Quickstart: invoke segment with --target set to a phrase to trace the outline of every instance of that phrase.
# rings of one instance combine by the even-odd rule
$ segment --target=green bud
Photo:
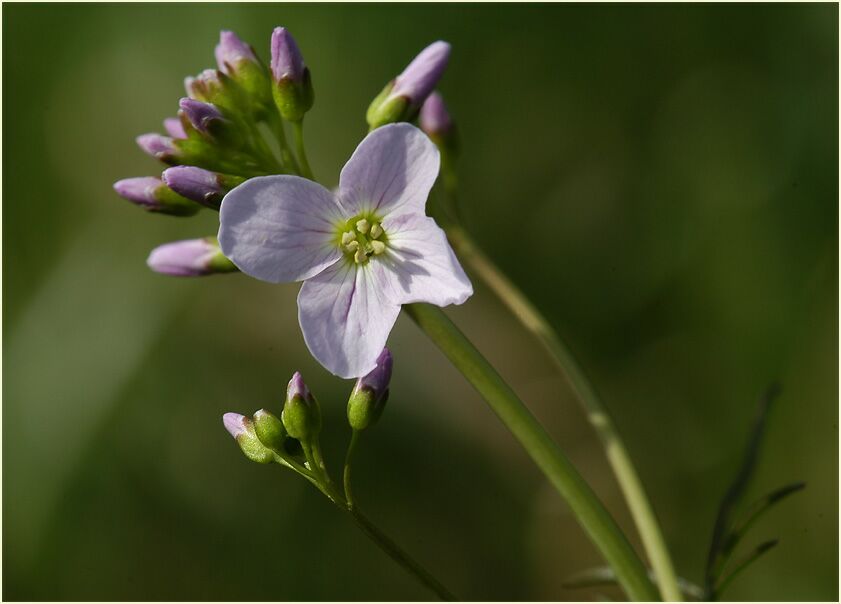
[[[260,442],[256,434],[253,422],[247,417],[234,413],[226,413],[223,417],[223,422],[226,428],[229,432],[236,440],[240,448],[247,458],[258,463],[266,464],[274,461],[274,453]]]
[[[411,107],[408,97],[403,96],[390,96],[394,85],[392,80],[372,102],[369,107],[366,114],[366,119],[371,130],[387,124],[411,120],[418,109]]]
[[[261,443],[267,447],[283,453],[284,449],[284,443],[287,437],[287,433],[280,419],[265,409],[261,409],[254,414],[253,419],[256,434]]]
[[[305,442],[313,440],[321,430],[321,416],[318,403],[304,382],[300,373],[296,372],[288,384],[287,396],[281,416],[282,421],[287,432],[291,437]]]
[[[309,70],[305,69],[302,81],[298,82],[290,79],[285,79],[274,83],[272,88],[274,101],[279,112],[285,120],[293,122],[301,121],[308,110],[314,105],[314,94]]]
[[[389,392],[388,388],[392,372],[393,359],[389,350],[385,347],[377,359],[377,366],[365,376],[358,379],[349,397],[347,411],[349,423],[354,430],[361,431],[375,424],[381,416],[388,398]]]

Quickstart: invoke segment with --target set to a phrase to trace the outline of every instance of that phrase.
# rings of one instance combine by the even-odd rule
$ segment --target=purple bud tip
[[[429,96],[421,108],[420,113],[420,124],[423,131],[429,135],[442,134],[448,133],[452,127],[452,122],[442,97],[438,92],[433,92]]]
[[[154,177],[137,177],[120,180],[114,183],[113,187],[117,194],[126,199],[132,202],[143,206],[152,207],[158,207],[157,193],[158,189],[163,185],[161,179]]]
[[[238,63],[244,60],[257,63],[257,59],[250,45],[246,44],[232,31],[223,30],[220,34],[220,41],[215,50],[215,56],[220,70],[226,74],[230,74],[230,68],[235,68]]]
[[[222,113],[215,105],[199,101],[189,98],[182,98],[179,102],[179,106],[183,111],[189,121],[199,132],[207,133],[210,122],[224,119]]]
[[[388,348],[384,348],[377,359],[377,366],[369,373],[358,380],[354,390],[359,390],[366,387],[371,389],[376,395],[380,395],[387,389],[390,382],[392,372],[393,360],[392,356]]]
[[[187,137],[186,133],[180,120],[174,117],[170,117],[165,119],[163,123],[165,129],[170,136],[174,139],[186,139]]]
[[[419,107],[433,90],[443,74],[447,64],[451,48],[450,44],[442,41],[437,41],[423,49],[395,80],[395,84],[390,94],[392,98],[402,96],[408,98],[411,104]]]
[[[161,157],[175,152],[172,138],[155,133],[150,133],[141,135],[136,138],[136,142],[141,149],[148,154],[156,158],[161,158]]]
[[[212,238],[203,238],[201,239],[184,240],[173,242],[159,246],[152,250],[147,260],[147,265],[155,272],[171,276],[186,277],[194,277],[206,275],[213,273],[211,265],[212,260],[220,251]]]
[[[218,207],[219,196],[224,194],[216,173],[193,166],[176,166],[163,171],[163,181],[175,192],[191,200],[207,205],[209,204]],[[214,205],[214,199],[218,202]]]
[[[230,412],[223,415],[223,423],[225,428],[231,435],[235,439],[248,431],[249,425],[248,419],[245,416],[235,413]]]
[[[285,27],[275,27],[271,39],[271,69],[274,80],[279,82],[285,79],[299,82],[303,79],[305,67],[302,55],[296,42]]]
[[[305,400],[309,400],[311,398],[311,394],[300,372],[295,372],[290,381],[287,388],[287,400],[292,400],[295,396],[299,396]]]

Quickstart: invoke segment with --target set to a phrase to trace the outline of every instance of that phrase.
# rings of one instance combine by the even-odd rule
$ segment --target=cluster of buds
[[[269,66],[264,65],[253,48],[231,31],[222,31],[215,52],[217,67],[185,79],[186,97],[180,99],[176,116],[163,120],[164,133],[147,133],[135,139],[142,150],[169,167],[159,176],[127,178],[114,183],[116,193],[149,212],[183,217],[191,216],[203,209],[218,211],[226,193],[252,177],[275,174],[292,174],[312,178],[301,140],[294,151],[287,141],[285,127],[291,127],[296,137],[301,137],[301,124],[314,99],[311,76],[296,41],[284,27],[275,28],[271,37]],[[389,82],[368,108],[367,121],[371,130],[390,123],[416,120],[440,149],[445,163],[455,149],[455,130],[439,93],[433,92],[446,67],[451,45],[439,40],[426,47],[396,78]],[[172,242],[153,250],[146,262],[153,271],[174,276],[198,276],[237,271],[236,267],[224,257],[214,237]]]
[[[136,139],[139,148],[169,167],[161,175],[123,179],[114,184],[115,191],[122,197],[150,212],[183,217],[192,216],[204,208],[218,211],[225,194],[251,177],[278,173],[301,174],[301,160],[287,147],[284,123],[299,125],[313,104],[313,92],[310,75],[296,42],[285,28],[277,27],[271,36],[271,70],[258,57],[257,52],[231,31],[222,31],[215,52],[217,67],[185,79],[186,97],[179,100],[177,116],[164,119],[163,126],[166,134],[156,133],[143,134]],[[236,267],[222,255],[215,238],[205,238],[174,242],[152,250],[147,263],[155,272],[176,276],[197,276],[235,271]],[[261,129],[275,134],[278,150],[274,150]]]
[[[276,462],[298,471],[313,472],[318,464],[319,436],[322,426],[322,417],[319,403],[306,384],[300,373],[296,372],[288,383],[285,401],[279,417],[267,409],[259,409],[251,418],[235,413],[226,413],[223,417],[224,426],[236,441],[247,458],[258,463]],[[347,416],[352,430],[359,432],[372,426],[380,419],[388,397],[393,362],[391,352],[386,347],[378,358],[377,367],[368,374],[357,380],[348,399]]]

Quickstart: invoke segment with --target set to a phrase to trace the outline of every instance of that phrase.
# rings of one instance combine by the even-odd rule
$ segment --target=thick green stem
[[[674,567],[661,530],[652,507],[626,448],[607,410],[572,354],[566,347],[540,312],[512,282],[485,256],[460,227],[449,224],[446,229],[450,241],[461,259],[488,285],[513,313],[539,340],[561,371],[567,378],[603,445],[608,459],[629,508],[655,575],[663,599],[669,601],[682,601],[682,597]]]
[[[647,576],[646,569],[620,529],[588,485],[525,405],[483,356],[439,308],[424,304],[411,304],[403,307],[412,318],[483,397],[492,409],[513,434],[569,505],[580,523],[615,572],[619,582],[631,599],[646,601],[657,599],[657,593]]]

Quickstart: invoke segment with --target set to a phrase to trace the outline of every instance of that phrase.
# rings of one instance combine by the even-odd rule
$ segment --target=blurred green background
[[[783,384],[749,499],[795,479],[809,482],[806,491],[781,504],[756,527],[752,542],[779,536],[781,545],[734,584],[729,598],[836,600],[838,589],[838,7],[832,4],[718,5],[104,5],[8,4],[3,7],[3,599],[94,600],[427,599],[431,597],[312,489],[292,473],[246,462],[220,424],[223,411],[278,410],[291,372],[301,370],[323,403],[328,460],[338,467],[347,437],[343,406],[351,384],[328,375],[306,352],[296,321],[296,285],[272,286],[237,275],[183,281],[156,275],[143,265],[149,249],[163,242],[216,233],[216,216],[209,212],[188,220],[146,215],[111,191],[113,180],[161,171],[132,141],[175,112],[184,76],[211,66],[219,29],[234,29],[267,59],[270,30],[281,23],[295,34],[315,78],[316,104],[306,122],[314,172],[329,186],[363,134],[366,104],[426,43],[443,38],[454,45],[450,66],[440,87],[462,131],[461,196],[469,231],[535,301],[576,352],[614,414],[654,501],[681,575],[700,582],[717,503],[736,470],[759,394],[776,378]],[[361,507],[464,599],[592,599],[595,593],[563,590],[564,577],[602,562],[559,497],[481,400],[405,316],[390,337],[396,365],[389,409],[359,450],[355,488]],[[474,298],[450,314],[506,376],[585,475],[630,536],[633,528],[603,454],[564,382],[539,347],[478,282]]]

